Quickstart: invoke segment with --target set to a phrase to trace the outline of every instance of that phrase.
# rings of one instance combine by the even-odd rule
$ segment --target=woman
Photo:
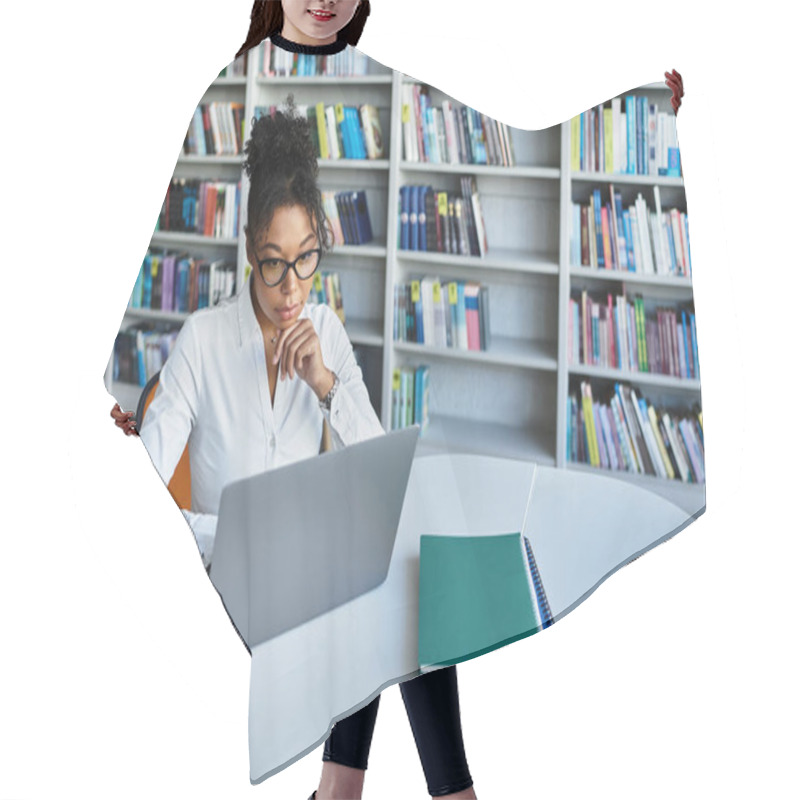
[[[168,482],[188,440],[192,473],[192,511],[185,511],[206,565],[212,560],[217,507],[225,483],[318,454],[324,419],[328,423],[334,449],[384,433],[372,406],[345,331],[336,314],[326,305],[306,305],[313,276],[331,239],[317,183],[317,161],[306,120],[294,115],[291,100],[288,111],[255,121],[245,151],[250,188],[247,205],[246,250],[254,274],[234,301],[194,313],[184,325],[161,373],[158,389],[139,433],[163,481]],[[462,740],[455,667],[449,667],[400,684],[431,797],[475,798]],[[315,799],[360,797],[380,697],[335,726],[324,748],[322,776]],[[360,4],[344,1],[336,4],[339,25],[345,28]],[[112,414],[128,434],[134,431],[133,421],[116,406]],[[297,2],[290,0],[291,15],[295,17]],[[298,35],[289,22],[282,30]],[[300,17],[299,39],[307,22]]]
[[[286,413],[288,436],[281,430],[269,434],[268,468],[316,453],[324,417],[329,422],[336,447],[382,433],[343,329],[327,306],[306,309],[311,277],[330,241],[316,187],[316,159],[308,136],[299,132],[303,121],[277,114],[274,121],[264,118],[255,125],[246,149],[251,188],[248,201],[247,254],[254,271],[247,291],[240,294],[236,304],[196,313],[188,320],[162,373],[159,390],[140,433],[164,481],[168,481],[188,437],[196,511],[187,514],[207,564],[213,553],[214,514],[224,482],[265,469],[265,464],[247,463],[248,454],[261,448],[234,448],[235,441],[256,441],[265,428],[273,431],[280,408]],[[462,740],[455,666],[400,684],[431,797],[475,798]],[[327,54],[357,42],[369,12],[368,0],[287,0],[266,2],[255,1],[251,15],[251,28],[238,56],[270,36],[275,47]],[[380,696],[368,705],[335,725],[324,749],[322,778],[311,799],[360,798]],[[115,405],[111,415],[128,436],[136,433],[133,417]],[[681,75],[665,73],[676,112],[682,95]],[[229,353],[237,353],[237,325],[253,349],[241,363]],[[203,385],[209,374],[207,348],[213,355],[215,386]],[[240,403],[249,403],[248,414],[241,414]],[[203,474],[194,476],[198,460]],[[220,415],[227,421],[220,432]]]

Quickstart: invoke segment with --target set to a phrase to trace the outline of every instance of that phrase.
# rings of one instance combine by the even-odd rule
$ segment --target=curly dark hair
[[[321,249],[327,251],[333,242],[318,183],[318,164],[308,120],[297,113],[293,95],[289,94],[286,99],[285,108],[253,120],[250,137],[244,145],[245,159],[244,167],[250,182],[247,204],[247,223],[245,233],[253,243],[259,231],[269,227],[276,209],[296,205],[302,206],[307,210]]]
[[[251,15],[250,27],[245,41],[236,53],[237,57],[254,47],[274,33],[280,33],[283,27],[283,12],[280,0],[254,0]],[[338,38],[343,38],[352,46],[357,45],[370,12],[370,0],[361,0],[359,5],[353,17],[347,25],[340,30]]]

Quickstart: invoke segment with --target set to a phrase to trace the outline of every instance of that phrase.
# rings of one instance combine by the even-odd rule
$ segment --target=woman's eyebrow
[[[283,252],[279,245],[274,243],[268,242],[262,246],[262,250],[273,249],[280,253]],[[313,232],[308,234],[300,243],[298,247],[300,248],[304,246],[308,241],[317,238]]]

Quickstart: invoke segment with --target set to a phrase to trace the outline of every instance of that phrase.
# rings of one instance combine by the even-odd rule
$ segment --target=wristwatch
[[[339,387],[340,382],[336,373],[332,373],[334,377],[334,382],[332,387],[325,397],[319,402],[320,408],[324,410],[330,411],[333,398]]]

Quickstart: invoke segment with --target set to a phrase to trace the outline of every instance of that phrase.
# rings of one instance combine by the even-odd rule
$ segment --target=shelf
[[[559,269],[556,256],[542,253],[527,253],[522,251],[498,248],[489,250],[486,256],[465,256],[431,251],[397,250],[397,259],[434,266],[436,265],[458,267],[470,269],[491,269],[521,273],[558,275]]]
[[[241,166],[245,157],[241,154],[235,155],[209,155],[181,154],[176,161],[180,164],[222,165]]]
[[[541,167],[520,165],[512,166],[461,163],[457,164],[428,162],[417,162],[403,159],[400,163],[400,170],[411,172],[430,172],[434,173],[522,178],[534,178],[556,180],[560,178],[561,169],[553,167]]]
[[[648,186],[656,185],[667,187],[684,188],[684,178],[678,177],[651,175],[637,175],[622,173],[588,172],[573,171],[569,174],[573,181],[596,182]]]
[[[694,393],[700,391],[700,379],[689,379],[654,373],[627,371],[611,368],[587,365],[569,365],[569,375],[578,375],[612,380]]]
[[[454,453],[472,453],[531,461],[551,466],[556,464],[551,448],[556,436],[552,431],[538,432],[494,423],[478,422],[465,419],[437,415],[431,417],[428,428],[420,437],[417,447],[417,454],[423,456],[445,452]]]
[[[392,74],[386,75],[358,75],[348,76],[326,75],[304,76],[257,76],[256,84],[266,86],[280,84],[296,84],[315,85],[336,84],[341,81],[353,85],[392,85]]]
[[[645,285],[684,289],[691,292],[692,288],[692,281],[690,277],[684,277],[644,274],[622,270],[604,269],[589,267],[581,267],[571,266],[570,271],[570,276],[635,283]]]
[[[251,51],[247,77],[216,78],[208,97],[238,97],[250,113],[255,106],[281,102],[292,88],[301,100],[371,101],[379,107],[386,150],[382,159],[317,159],[321,186],[368,189],[371,209],[379,215],[375,240],[363,245],[333,245],[322,268],[347,274],[347,336],[364,355],[365,377],[389,424],[393,370],[407,365],[430,364],[432,381],[432,407],[446,413],[432,415],[430,427],[420,438],[418,453],[467,452],[517,459],[577,470],[598,470],[565,462],[566,398],[582,379],[608,386],[616,381],[635,386],[636,392],[664,402],[690,406],[700,401],[700,381],[589,365],[570,365],[565,344],[568,302],[579,290],[642,293],[650,302],[687,303],[693,299],[692,278],[585,267],[571,264],[571,202],[612,185],[628,197],[641,193],[651,198],[656,185],[668,204],[685,207],[685,185],[683,177],[572,171],[569,145],[572,120],[544,132],[509,127],[519,159],[514,166],[405,160],[401,84],[425,83],[370,63],[371,75],[260,76],[256,50]],[[474,281],[491,286],[494,331],[488,352],[437,347],[392,340],[393,287],[423,275],[436,276],[442,281]],[[487,238],[491,246],[484,257],[425,251],[399,250],[397,192],[402,184],[429,184],[458,189],[461,176],[474,176],[489,203]],[[208,237],[195,233],[155,230],[151,240],[152,250],[219,256],[237,265],[237,287],[249,268],[242,239]],[[657,493],[692,514],[704,505],[704,487],[629,472],[601,472]],[[240,173],[244,199],[249,181],[240,155],[180,155],[176,174],[228,180]],[[182,324],[190,314],[126,308],[122,327],[151,320],[155,327]],[[662,82],[629,90],[625,95],[646,94],[668,111],[670,89]],[[141,388],[116,382],[113,391],[123,405],[135,409]],[[498,409],[498,404],[516,410],[507,416]],[[436,86],[436,100],[448,94]],[[500,422],[475,421],[471,416]]]
[[[363,170],[389,170],[389,159],[363,159],[341,158],[337,159],[333,158],[324,159],[320,157],[317,162],[320,168]]]
[[[664,479],[653,476],[617,470],[611,470],[594,467],[582,463],[568,462],[566,468],[572,470],[600,474],[607,477],[622,480],[654,493],[683,509],[687,514],[691,515],[696,513],[705,506],[705,484],[691,484],[678,480],[672,480]]]
[[[396,350],[416,355],[422,358],[441,358],[474,362],[492,365],[500,365],[557,372],[557,359],[554,353],[555,344],[545,342],[497,336],[491,338],[491,349],[484,351],[465,350],[453,348],[444,348],[403,341],[392,341]]]
[[[229,76],[227,77],[217,77],[212,83],[213,86],[245,86],[247,80],[246,76]]]
[[[345,329],[352,344],[357,345],[365,345],[382,347],[384,342],[382,327],[381,323],[376,320],[363,320],[346,318]]]
[[[151,245],[169,247],[179,245],[187,245],[192,246],[209,245],[229,247],[238,247],[238,238],[219,238],[201,235],[193,233],[162,231],[155,231],[151,239]]]
[[[346,245],[334,245],[332,249],[326,256],[353,256],[368,257],[385,258],[387,254],[387,247],[380,245],[367,244],[361,245]]]
[[[182,323],[190,316],[190,312],[177,312],[128,307],[125,311],[125,316],[140,319],[147,319],[171,322]]]

